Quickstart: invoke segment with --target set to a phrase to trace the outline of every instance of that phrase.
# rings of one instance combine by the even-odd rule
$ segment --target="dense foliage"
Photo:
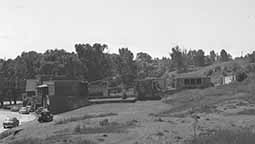
[[[198,50],[181,50],[178,46],[174,47],[170,53],[170,57],[157,58],[153,58],[148,54],[144,52],[137,53],[136,57],[128,48],[120,48],[118,54],[112,54],[107,52],[108,46],[105,44],[94,43],[96,44],[75,44],[75,52],[68,52],[62,49],[48,50],[44,53],[40,53],[33,51],[25,52],[13,59],[4,60],[0,58],[0,72],[1,76],[0,89],[0,103],[4,98],[15,99],[22,91],[22,87],[24,90],[24,83],[20,82],[29,79],[37,78],[38,75],[45,75],[53,77],[56,76],[63,76],[69,79],[75,79],[91,81],[106,79],[118,79],[123,85],[130,85],[136,79],[142,79],[148,77],[160,77],[165,73],[177,70],[177,72],[185,72],[188,66],[204,66],[209,65],[217,61],[227,61],[231,59],[231,56],[224,50],[221,51],[220,56],[213,51],[210,52],[210,55],[205,55],[204,51],[200,49]],[[251,61],[253,61],[251,57]]]

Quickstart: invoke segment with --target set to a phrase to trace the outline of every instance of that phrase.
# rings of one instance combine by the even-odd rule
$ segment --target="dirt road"
[[[4,131],[6,129],[3,129],[2,124],[4,120],[8,117],[15,117],[19,120],[21,125],[25,123],[26,122],[27,122],[31,121],[35,119],[35,116],[31,114],[25,115],[27,114],[20,114],[17,112],[12,112],[5,110],[0,110],[0,133]]]

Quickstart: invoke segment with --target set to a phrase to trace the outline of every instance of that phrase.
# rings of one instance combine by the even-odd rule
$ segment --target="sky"
[[[24,51],[32,51],[43,52],[49,49],[64,49],[70,52],[75,51],[74,45],[78,43],[103,43],[109,46],[108,52],[113,53],[117,53],[119,48],[127,47],[134,53],[141,52],[145,52],[154,57],[160,57],[164,56],[168,57],[172,47],[178,45],[183,49],[203,49],[207,54],[212,50],[219,52],[224,49],[235,57],[244,54],[252,52],[255,48],[255,0],[0,0],[0,58],[14,58],[19,55]]]

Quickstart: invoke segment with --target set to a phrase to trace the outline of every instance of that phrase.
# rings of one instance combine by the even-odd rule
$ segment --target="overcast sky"
[[[245,53],[255,50],[255,0],[0,0],[0,58],[14,58],[23,51],[27,51],[34,50],[39,52],[43,52],[48,49],[60,48],[69,51],[74,51],[74,45],[77,43],[92,43],[96,42],[108,44],[109,48],[108,52],[118,52],[118,48],[123,47],[127,47],[135,53],[142,51],[146,52],[155,57],[169,56],[170,49],[174,46],[179,44],[181,48],[192,49],[202,49],[207,53],[213,49],[218,52],[223,48],[235,56],[240,56],[242,50]]]

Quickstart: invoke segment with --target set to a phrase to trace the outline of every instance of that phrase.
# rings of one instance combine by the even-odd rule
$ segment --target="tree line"
[[[142,79],[148,77],[161,77],[164,73],[172,71],[185,72],[189,66],[204,66],[212,64],[218,61],[227,61],[232,59],[231,55],[223,49],[218,55],[215,51],[211,51],[209,55],[205,55],[205,53],[202,49],[196,50],[183,50],[176,46],[170,50],[169,57],[153,58],[148,53],[142,52],[137,53],[136,56],[127,48],[120,48],[117,54],[112,54],[107,52],[108,46],[105,44],[96,43],[91,45],[92,44],[74,44],[75,52],[68,52],[62,49],[55,49],[48,50],[43,53],[39,53],[34,51],[25,52],[13,59],[3,60],[5,59],[0,59],[0,72],[1,76],[0,89],[0,103],[5,98],[15,99],[21,92],[19,89],[19,85],[25,85],[18,82],[30,79],[34,79],[39,75],[59,76],[62,75],[69,79],[93,81],[113,78],[126,85],[129,85],[133,83],[135,79]]]

